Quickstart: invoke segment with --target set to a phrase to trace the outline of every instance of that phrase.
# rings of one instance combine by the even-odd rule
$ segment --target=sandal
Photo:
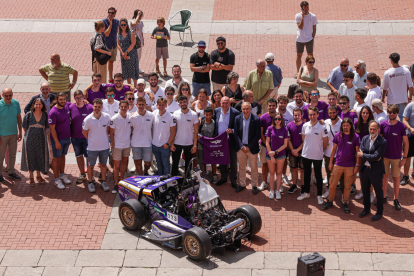
[[[36,179],[36,181],[41,184],[42,184],[46,183],[45,178],[44,180],[41,176],[37,176]]]
[[[31,187],[35,186],[35,183],[34,178],[29,178],[30,182],[29,181],[30,185],[31,186],[33,186]]]
[[[156,66],[156,73],[160,74],[158,73],[160,73],[159,66]]]
[[[164,71],[163,74],[164,77],[168,77],[168,75],[166,71]]]

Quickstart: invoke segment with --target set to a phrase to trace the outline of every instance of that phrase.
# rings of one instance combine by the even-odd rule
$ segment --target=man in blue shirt
[[[113,7],[108,8],[108,17],[102,20],[104,22],[105,26],[105,30],[103,34],[105,44],[108,50],[112,53],[111,58],[108,62],[109,80],[108,79],[109,84],[114,82],[113,75],[113,64],[115,60],[116,62],[117,50],[117,36],[119,24],[119,20],[115,18],[117,10]]]
[[[353,68],[349,66],[349,62],[348,58],[343,58],[340,62],[340,66],[335,67],[330,73],[327,82],[328,87],[330,88],[332,92],[338,93],[338,90],[340,86],[343,82],[343,77],[344,73],[348,71],[353,72]]]
[[[281,68],[273,64],[275,57],[273,53],[267,53],[265,57],[265,60],[267,64],[266,67],[266,69],[272,72],[273,76],[273,81],[275,89],[274,89],[270,95],[270,97],[276,99],[277,101],[278,94],[278,90],[281,84],[283,78]]]
[[[9,150],[8,176],[15,180],[21,180],[21,177],[15,173],[14,167],[16,158],[17,147],[17,143],[22,140],[22,121],[20,105],[17,100],[12,99],[13,93],[11,88],[4,88],[2,94],[3,98],[0,102],[0,161],[2,165],[3,163],[7,146]],[[0,183],[4,183],[5,181],[0,171]]]

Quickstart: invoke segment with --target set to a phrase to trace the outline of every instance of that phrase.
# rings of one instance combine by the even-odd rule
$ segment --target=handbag
[[[92,54],[92,69],[93,67],[93,63],[97,61],[100,65],[105,65],[111,58],[112,57],[107,54],[101,53],[95,50],[95,46],[97,37],[102,35],[100,34],[96,34],[94,42],[91,46]],[[107,46],[105,46],[101,48],[106,51],[110,51],[105,47]],[[96,58],[96,61],[94,61],[94,58]]]
[[[136,44],[135,44],[134,48],[137,49],[141,48],[141,42],[135,31],[134,32],[136,40]]]

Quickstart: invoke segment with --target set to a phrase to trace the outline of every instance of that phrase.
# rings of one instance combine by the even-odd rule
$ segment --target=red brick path
[[[32,1],[27,0],[19,1],[6,0],[2,2],[2,9],[0,9],[0,18],[38,19],[104,19],[107,15],[107,9],[114,6],[117,10],[116,19],[124,18],[131,19],[135,9],[141,9],[144,13],[144,19],[155,19],[161,16],[167,19],[170,11],[172,0],[145,0],[137,1],[129,0],[120,2],[109,0],[103,0],[98,2],[94,1],[71,1],[59,0],[55,1],[39,0],[34,6]]]
[[[316,0],[310,2],[310,11],[316,15],[319,20],[412,20],[413,7],[412,6],[412,1],[408,0],[404,0],[396,2],[392,1],[376,1],[374,5],[372,1],[359,1],[357,0],[343,1]],[[300,6],[300,1],[281,0],[277,1],[271,0],[264,0],[259,2],[244,0],[216,0],[214,8],[213,20],[290,20],[294,21],[295,15],[301,11]]]

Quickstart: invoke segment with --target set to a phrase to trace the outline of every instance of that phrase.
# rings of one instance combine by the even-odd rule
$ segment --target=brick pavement
[[[144,19],[155,19],[161,16],[167,18],[171,7],[172,0],[145,0],[137,2],[132,0],[123,1],[122,3],[109,0],[104,0],[100,1],[97,7],[96,2],[92,1],[66,1],[62,0],[52,1],[45,0],[37,1],[35,6],[33,2],[28,0],[18,1],[7,0],[2,2],[2,8],[0,11],[0,18],[14,18],[37,19],[90,19],[103,18],[107,16],[107,8],[114,6],[117,10],[117,18],[123,18],[132,19],[134,9],[141,9],[144,13]]]
[[[382,0],[374,2],[353,0],[345,1],[340,1],[319,0],[310,2],[310,11],[315,14],[319,20],[412,20],[413,7],[412,6],[412,1],[408,0],[397,1],[399,2]],[[254,1],[242,0],[216,0],[214,8],[213,20],[294,20],[295,16],[300,10],[300,1],[296,1],[282,0],[278,1],[268,0],[260,1],[260,4]]]

